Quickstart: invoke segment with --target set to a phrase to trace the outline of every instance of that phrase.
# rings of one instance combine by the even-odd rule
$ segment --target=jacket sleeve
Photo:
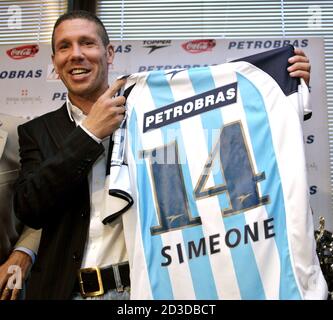
[[[40,241],[41,235],[42,230],[36,230],[25,226],[19,238],[14,247],[14,248],[23,247],[28,249],[32,251],[36,255],[37,255]]]
[[[41,228],[56,218],[64,212],[61,209],[62,205],[71,206],[71,193],[74,194],[80,183],[85,183],[88,174],[91,169],[93,164],[99,156],[104,150],[103,145],[96,142],[90,137],[79,127],[75,128],[62,143],[57,151],[49,155],[45,151],[48,147],[41,137],[48,133],[46,129],[25,124],[18,127],[19,143],[20,148],[21,168],[18,179],[15,184],[14,201],[14,207],[17,217],[28,226],[37,229]]]

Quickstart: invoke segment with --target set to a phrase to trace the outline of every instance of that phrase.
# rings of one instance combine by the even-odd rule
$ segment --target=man
[[[17,216],[34,228],[43,228],[40,248],[27,290],[27,299],[69,299],[80,295],[84,297],[95,295],[110,298],[114,297],[124,299],[128,297],[129,277],[127,259],[120,219],[109,225],[104,225],[99,218],[102,205],[106,161],[105,150],[110,142],[108,138],[124,118],[124,98],[114,96],[124,82],[120,81],[108,88],[108,65],[112,63],[114,52],[103,25],[97,18],[87,12],[77,12],[60,17],[55,25],[52,40],[53,54],[52,58],[56,71],[68,89],[68,101],[62,108],[29,122],[18,128],[22,169],[16,187],[15,204]],[[96,266],[101,269],[80,271],[80,284],[77,277],[78,270]],[[100,271],[102,280],[97,278]]]
[[[15,217],[12,204],[13,196],[13,184],[18,175],[19,163],[19,158],[17,136],[17,126],[25,122],[25,118],[0,114],[0,299],[5,300],[10,299],[14,300],[19,298],[23,284],[22,282],[26,279],[33,261],[38,249],[40,232],[23,226]]]
[[[105,171],[105,154],[108,150],[108,137],[117,129],[124,118],[124,109],[125,98],[121,96],[114,97],[117,91],[124,85],[125,81],[119,80],[108,88],[108,66],[113,62],[114,52],[102,23],[90,13],[80,11],[66,14],[60,17],[55,24],[52,37],[53,61],[56,71],[68,89],[68,101],[60,109],[37,118],[19,127],[19,137],[21,161],[22,166],[16,188],[14,203],[17,216],[28,225],[34,228],[43,228],[40,248],[27,291],[27,299],[67,299],[92,295],[97,295],[104,299],[127,299],[129,295],[126,288],[129,284],[128,267],[121,220],[117,218],[112,224],[103,225],[100,216],[103,199]],[[309,65],[303,53],[298,53],[295,57],[295,75],[308,76]],[[102,281],[98,277],[100,269],[102,274]],[[76,276],[79,270],[79,282]]]

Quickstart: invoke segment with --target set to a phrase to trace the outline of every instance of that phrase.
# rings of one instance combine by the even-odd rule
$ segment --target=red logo
[[[187,52],[194,53],[199,53],[212,50],[212,48],[216,46],[216,41],[214,40],[195,40],[187,42],[183,44],[182,43],[183,50],[184,48]]]
[[[37,45],[24,45],[22,46],[17,47],[7,50],[6,52],[9,57],[16,60],[27,58],[29,57],[33,57],[37,54],[39,50],[39,46]]]

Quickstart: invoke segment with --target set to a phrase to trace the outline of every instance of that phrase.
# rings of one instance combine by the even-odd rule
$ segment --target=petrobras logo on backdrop
[[[171,40],[147,40],[143,41],[143,46],[144,48],[148,48],[151,50],[147,53],[150,54],[158,49],[164,48],[170,46],[171,44]]]
[[[293,45],[294,47],[298,47],[302,48],[307,47],[309,43],[309,39],[298,39],[294,40],[290,39],[286,39],[280,40],[282,39],[262,40],[256,40],[251,39],[247,40],[235,40],[229,41],[228,45],[228,49],[235,49],[239,50],[248,49],[272,49],[277,48],[288,45]]]
[[[193,40],[182,44],[182,48],[188,52],[191,53],[200,53],[210,51],[216,46],[216,41],[212,39],[208,40]]]
[[[307,144],[311,144],[315,142],[315,135],[313,134],[311,134],[306,137],[304,137],[304,139]]]
[[[39,51],[39,46],[37,45],[25,45],[17,47],[7,50],[6,52],[9,57],[15,60],[19,60],[31,57],[34,57]]]
[[[52,96],[52,101],[56,101],[58,100],[62,101],[66,101],[67,95],[67,91],[63,92],[54,92]]]
[[[0,68],[0,80],[9,79],[21,79],[36,78],[40,78],[42,75],[42,69],[32,70],[1,70]]]
[[[119,45],[114,47],[114,52],[117,53],[128,53],[132,51],[132,45],[128,44],[126,45]]]
[[[54,68],[53,64],[49,64],[47,70],[47,81],[59,81],[60,79],[59,75],[56,72]]]
[[[185,69],[202,67],[206,67],[210,65],[215,65],[213,64],[175,64],[171,65],[145,65],[139,66],[138,71],[139,72],[147,71],[160,70],[180,69]]]
[[[315,195],[316,194],[318,190],[318,186],[314,185],[310,186],[309,189],[310,195]]]

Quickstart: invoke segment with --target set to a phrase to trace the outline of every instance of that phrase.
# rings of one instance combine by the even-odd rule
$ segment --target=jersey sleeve
[[[302,78],[291,78],[287,70],[290,65],[288,59],[294,55],[294,48],[291,44],[283,47],[249,56],[232,61],[233,62],[245,61],[257,67],[271,76],[279,86],[283,92],[297,109],[301,119],[307,120],[311,118],[312,112],[310,104],[310,98],[309,89]]]

